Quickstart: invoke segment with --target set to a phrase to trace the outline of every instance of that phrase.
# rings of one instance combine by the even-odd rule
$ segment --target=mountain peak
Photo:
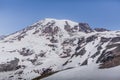
[[[48,21],[64,21],[73,22],[75,22],[67,19],[60,19],[50,18],[46,18],[43,20]],[[77,23],[76,21],[75,23]]]
[[[36,24],[39,24],[37,25],[42,24],[42,26],[47,27],[51,27],[52,28],[56,26],[62,30],[62,31],[66,30],[64,31],[71,32],[77,32],[75,31],[80,32],[78,31],[88,33],[93,31],[87,23],[80,23],[66,19],[58,19],[50,18],[46,18],[34,24],[33,26],[36,26]]]
[[[64,35],[66,35],[70,36],[76,34],[74,35],[81,33],[81,32],[86,33],[88,33],[93,32],[93,31],[87,23],[80,23],[65,19],[58,19],[50,18],[46,18],[44,19],[39,21],[30,26],[27,27],[19,31],[18,31],[15,33],[14,34],[11,38],[11,35],[9,38],[9,36],[5,39],[9,40],[14,38],[18,38],[19,36],[22,37],[20,36],[24,37],[28,35],[34,35],[32,36],[37,35],[57,35],[57,33],[64,33]]]
[[[52,22],[61,23],[65,23],[66,22],[70,24],[76,24],[77,26],[78,22],[73,21],[66,19],[60,19],[50,18],[46,18],[43,20],[41,21],[48,22]]]

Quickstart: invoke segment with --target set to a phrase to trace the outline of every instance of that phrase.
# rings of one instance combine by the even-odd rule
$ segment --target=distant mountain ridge
[[[6,36],[5,35],[1,35],[0,38],[0,40],[4,39]]]

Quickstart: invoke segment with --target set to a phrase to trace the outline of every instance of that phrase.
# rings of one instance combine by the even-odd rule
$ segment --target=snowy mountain
[[[104,30],[100,31],[100,29],[95,30],[90,28],[90,26],[86,23],[79,23],[68,20],[60,20],[48,18],[43,20],[42,20],[32,25],[27,27],[22,30],[9,35],[2,40],[0,40],[0,80],[38,80],[47,75],[51,73],[53,73],[71,68],[80,67],[84,65],[86,66],[89,65],[98,64],[98,68],[102,69],[107,68],[111,68],[120,65],[120,31],[114,31]]]

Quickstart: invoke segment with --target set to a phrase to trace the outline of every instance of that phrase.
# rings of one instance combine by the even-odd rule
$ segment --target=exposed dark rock
[[[113,59],[115,56],[112,51],[107,51],[109,52],[103,52],[99,57],[97,61],[98,64],[98,62],[103,63]]]
[[[77,55],[83,56],[86,52],[85,48],[82,49],[78,52],[75,53],[75,56],[79,56]]]
[[[69,45],[73,46],[77,45],[73,42],[77,39],[73,38],[71,39],[67,39],[63,41],[62,45],[64,46],[65,45]]]
[[[74,26],[73,30],[74,29],[75,30],[79,30],[79,26]]]
[[[106,52],[107,48],[106,50],[103,50],[102,53],[98,58],[96,62],[97,63],[101,62],[101,60],[104,56]]]
[[[21,51],[18,52],[22,55],[25,56],[33,55],[32,54],[34,53],[33,50],[28,49],[24,48],[23,47]]]
[[[85,41],[84,37],[79,39],[77,45],[78,43],[78,45],[75,50],[76,51],[77,51],[82,48],[81,45],[81,43],[82,45]]]
[[[94,30],[98,32],[111,31],[104,28],[95,28]]]
[[[93,41],[98,37],[94,35],[91,36],[86,39],[86,41],[87,43]]]
[[[24,78],[18,77],[18,80],[22,80]]]
[[[65,49],[63,52],[63,53],[64,56],[63,57],[61,53],[60,57],[62,58],[66,58],[71,56],[70,51],[71,53],[71,49]]]
[[[62,52],[65,54],[69,54],[70,56],[71,49],[66,49]]]
[[[100,44],[97,48],[97,52],[90,57],[93,58],[94,58],[100,54],[100,51],[102,48]]]
[[[65,22],[66,24],[64,27],[64,28],[67,32],[71,32],[71,27],[68,23],[67,21]]]
[[[113,52],[116,56],[120,55],[120,45],[118,45],[113,51]]]
[[[58,33],[59,29],[59,27],[57,25],[55,28],[54,26],[53,33],[54,35]]]
[[[79,51],[77,50],[81,49],[81,46],[77,46],[79,47],[76,47],[75,51]]]
[[[79,23],[79,31],[82,31],[88,33],[93,32],[93,31],[87,23]]]
[[[112,38],[109,38],[101,37],[101,41],[99,42],[107,42]]]
[[[111,45],[107,45],[106,48],[109,49],[115,47],[120,46],[120,44],[109,44]]]
[[[49,27],[45,27],[44,32],[45,33],[51,33],[53,31],[51,26],[47,26]]]
[[[115,57],[110,60],[105,62],[99,65],[101,66],[99,68],[103,69],[104,68],[109,68],[114,67],[120,65],[120,57],[118,56],[119,57]]]
[[[45,28],[41,31],[43,31],[43,33],[48,34],[51,36],[52,36],[58,33],[59,29],[59,27],[57,26],[54,27],[53,24],[54,26],[55,22],[50,22],[48,23],[47,23]]]
[[[23,73],[23,71],[21,70],[17,72],[14,74],[18,74],[19,75]]]
[[[116,37],[112,38],[111,42],[119,42],[120,41],[120,37]]]
[[[44,57],[45,57],[46,52],[42,52],[37,56]]]
[[[57,43],[58,41],[58,40],[54,38],[56,37],[52,37],[50,40],[51,43]]]
[[[82,38],[80,38],[77,44],[80,45],[85,42],[85,40],[83,36]]]
[[[96,56],[100,54],[100,51],[97,51],[96,53],[91,56],[91,58],[95,58]]]
[[[42,71],[43,71],[41,75],[44,75],[49,73],[52,72],[52,68],[46,68],[48,69],[43,68]]]
[[[97,61],[98,64],[98,62],[102,63],[100,66],[100,68],[111,67],[116,65],[120,65],[119,63],[120,63],[120,62],[117,63],[114,62],[118,61],[120,54],[120,45],[118,44],[114,44],[112,45],[108,45],[106,50],[105,49],[99,57]],[[112,47],[116,47],[116,48],[110,51],[106,51],[108,49],[114,48]]]
[[[99,51],[103,48],[100,46],[96,49]]]
[[[33,58],[35,59],[26,59],[29,61],[34,65],[37,60],[37,58]]]
[[[48,46],[53,48],[57,48],[58,47],[54,44],[48,44]]]
[[[35,34],[39,33],[39,30],[36,30],[36,31],[32,33]]]
[[[112,51],[107,51],[109,52],[106,52],[100,62],[104,63],[105,62],[112,60],[114,57],[114,55]]]
[[[15,77],[13,76],[9,76],[9,78]]]
[[[69,61],[66,61],[63,65],[63,66],[67,65]]]
[[[25,37],[25,35],[19,35],[18,38],[19,41],[21,41],[21,39]]]
[[[0,64],[0,72],[12,71],[17,69],[18,64],[19,60],[20,59],[16,58],[15,59],[3,64]]]
[[[81,65],[81,66],[89,64],[88,63],[88,59],[86,59]]]
[[[6,36],[5,35],[1,35],[0,38],[0,40],[3,40]]]

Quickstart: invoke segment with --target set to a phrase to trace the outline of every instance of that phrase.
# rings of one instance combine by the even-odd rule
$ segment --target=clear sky
[[[0,0],[0,35],[7,34],[9,34],[26,27],[26,26],[30,25],[39,20],[46,18],[66,19],[68,19],[79,22],[84,22],[89,23],[89,25],[93,28],[98,27],[102,27],[107,28],[113,30],[120,30],[120,0]]]

